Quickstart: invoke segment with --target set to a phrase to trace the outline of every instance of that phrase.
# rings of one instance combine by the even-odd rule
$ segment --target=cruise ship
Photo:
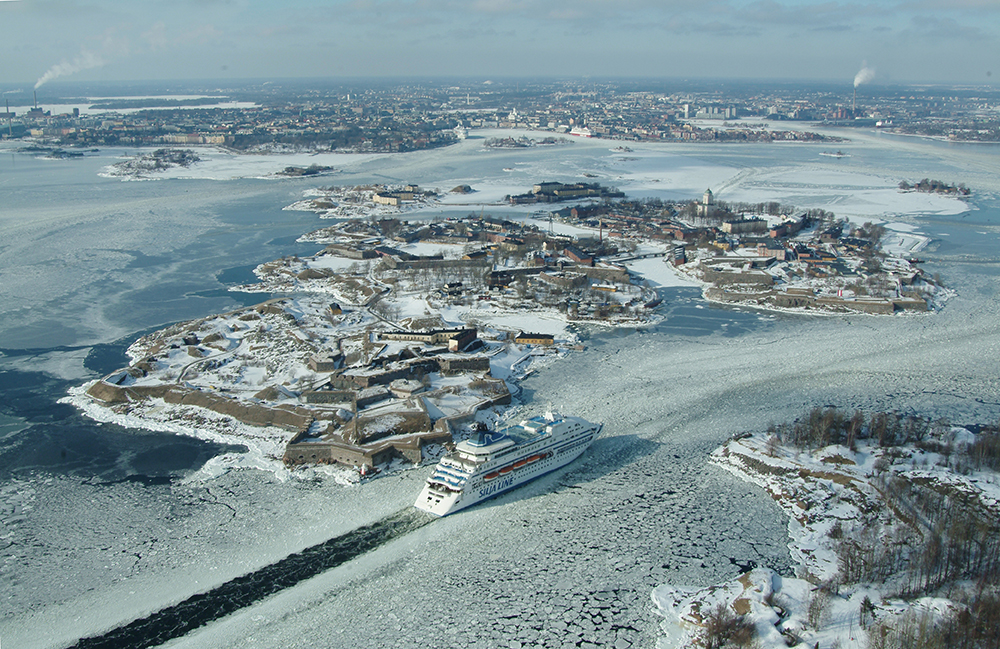
[[[582,454],[601,431],[602,425],[590,423],[579,417],[565,417],[549,412],[542,416],[537,416],[523,421],[518,425],[499,431],[478,431],[471,439],[461,442],[441,459],[417,499],[415,507],[440,516],[450,514],[515,488],[567,464]]]

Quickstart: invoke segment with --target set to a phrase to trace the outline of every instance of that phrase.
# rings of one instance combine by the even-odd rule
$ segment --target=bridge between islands
[[[613,263],[623,263],[636,260],[660,257],[664,257],[671,253],[663,252],[657,252],[655,253],[649,253],[619,257],[612,257],[606,258],[606,261]]]

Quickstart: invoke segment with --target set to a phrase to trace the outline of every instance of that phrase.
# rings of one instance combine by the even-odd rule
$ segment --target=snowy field
[[[523,193],[542,178],[576,182],[582,178],[619,187],[631,195],[676,199],[698,198],[705,188],[711,188],[719,200],[748,202],[777,201],[805,208],[820,207],[857,221],[916,214],[953,215],[966,211],[966,205],[955,197],[897,190],[900,177],[865,169],[866,158],[860,153],[850,159],[821,158],[821,144],[769,144],[780,159],[780,149],[810,152],[808,164],[795,160],[793,164],[739,167],[710,160],[714,155],[722,148],[737,149],[744,145],[631,143],[633,151],[625,153],[611,149],[608,141],[578,138],[561,147],[523,150],[489,149],[482,146],[484,139],[506,135],[507,131],[484,130],[452,147],[406,154],[412,167],[397,165],[399,156],[381,154],[304,153],[239,155],[214,147],[193,147],[203,160],[187,168],[176,166],[154,177],[163,178],[230,180],[240,178],[269,178],[287,166],[331,165],[337,171],[316,181],[324,185],[348,185],[389,162],[393,173],[382,177],[381,182],[397,183],[414,182],[409,174],[421,177],[421,185],[441,191],[441,206],[479,206],[500,203],[506,195]],[[432,168],[439,164],[443,171],[460,172],[467,175],[442,175],[429,182],[420,163]],[[843,145],[863,152],[874,144],[864,138]],[[473,194],[449,194],[450,188],[467,183],[475,190]],[[443,157],[456,158],[471,164],[452,167]]]
[[[889,223],[885,226],[887,231],[881,242],[881,250],[892,256],[907,258],[913,256],[928,245],[930,241],[929,237],[916,233],[917,228],[913,225],[902,223]]]
[[[963,422],[994,421],[1000,416],[1000,386],[996,383],[1000,313],[991,266],[935,266],[959,295],[941,312],[925,318],[762,316],[704,305],[705,321],[674,319],[646,332],[587,333],[587,350],[543,366],[523,382],[523,397],[536,412],[546,405],[605,424],[603,436],[574,464],[508,495],[435,523],[171,643],[171,647],[371,646],[376,647],[652,647],[663,638],[650,593],[664,585],[698,588],[730,580],[752,563],[786,575],[792,570],[785,517],[765,492],[707,463],[709,454],[732,434],[788,419],[815,405],[898,410]],[[130,183],[95,177],[113,159],[50,163],[54,177],[70,179],[59,194],[16,175],[7,175],[11,209],[1,213],[0,335],[38,353],[0,361],[6,371],[38,370],[82,380],[94,376],[83,364],[90,346],[176,320],[220,311],[231,297],[202,294],[222,268],[253,265],[290,253],[271,240],[294,239],[320,223],[309,214],[280,211],[313,186],[299,179],[249,181],[290,164],[328,164],[340,171],[317,184],[417,183],[445,190],[468,183],[478,192],[462,198],[485,202],[523,191],[539,180],[579,180],[585,172],[632,195],[694,199],[710,186],[723,201],[758,198],[832,210],[851,219],[891,221],[900,235],[945,231],[964,205],[955,199],[895,191],[897,181],[930,175],[960,182],[997,197],[996,156],[858,134],[847,159],[824,159],[816,146],[635,145],[635,153],[611,152],[608,141],[580,140],[561,147],[487,151],[476,137],[448,149],[393,156],[259,160],[208,155],[208,164],[170,182]],[[430,468],[422,467],[349,487],[318,471],[283,476],[250,468],[196,471],[170,481],[99,480],[37,464],[37,469],[3,482],[0,497],[14,520],[4,530],[0,638],[16,647],[60,647],[161,608],[313,544],[411,506]],[[511,325],[563,335],[563,323],[521,319]],[[120,459],[126,475],[140,472],[140,454],[126,451]],[[650,275],[665,291],[683,291],[668,275]],[[153,434],[136,431],[136,444]],[[25,445],[15,434],[6,443]]]

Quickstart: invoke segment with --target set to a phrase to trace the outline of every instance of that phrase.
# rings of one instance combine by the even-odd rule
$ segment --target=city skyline
[[[1000,36],[1000,4],[983,0],[943,3],[915,0],[893,3],[716,0],[698,4],[633,0],[619,2],[511,0],[424,2],[362,0],[317,4],[311,2],[187,1],[164,6],[153,2],[130,3],[126,8],[104,0],[87,3],[57,0],[0,0],[0,37],[7,76],[0,83],[41,85],[57,80],[103,81],[317,77],[361,78],[451,76],[462,77],[567,76],[852,81],[861,69],[872,71],[864,81],[874,83],[942,83],[995,85]]]

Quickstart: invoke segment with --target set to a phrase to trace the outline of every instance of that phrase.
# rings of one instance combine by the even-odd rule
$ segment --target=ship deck
[[[521,446],[542,437],[545,433],[526,429],[519,425],[515,425],[501,431],[513,441],[517,446]]]

